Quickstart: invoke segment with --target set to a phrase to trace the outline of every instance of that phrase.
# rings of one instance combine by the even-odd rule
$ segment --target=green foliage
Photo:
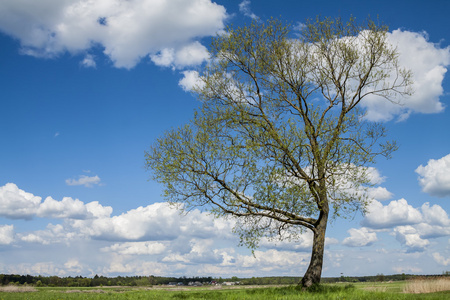
[[[261,238],[296,240],[305,228],[315,233],[311,263],[306,276],[308,284],[320,281],[326,228],[330,211],[333,217],[345,216],[357,210],[364,211],[368,202],[365,189],[371,185],[370,166],[378,155],[389,157],[397,148],[395,142],[385,141],[386,131],[382,125],[365,121],[360,103],[365,98],[376,95],[395,102],[398,96],[410,93],[410,71],[399,69],[396,49],[388,43],[386,26],[379,26],[370,20],[360,26],[354,19],[344,22],[340,19],[319,19],[308,21],[297,39],[291,36],[289,27],[276,20],[271,20],[266,23],[256,22],[247,27],[227,29],[228,33],[215,37],[210,51],[211,59],[201,75],[202,82],[195,91],[202,105],[190,124],[170,131],[156,141],[146,154],[146,166],[152,170],[153,178],[164,185],[166,199],[186,210],[200,206],[216,215],[236,218],[235,231],[240,235],[241,243],[253,249],[257,247]]]
[[[359,104],[367,96],[378,95],[394,101],[397,94],[409,94],[410,72],[399,69],[396,50],[386,40],[386,27],[376,25],[371,21],[359,26],[353,19],[346,23],[339,19],[318,19],[314,22],[308,21],[299,38],[290,38],[290,28],[275,19],[266,23],[254,22],[250,27],[228,28],[228,34],[219,36],[212,42],[211,61],[202,74],[202,84],[195,90],[203,105],[190,124],[168,132],[154,144],[146,154],[146,166],[152,170],[154,179],[164,184],[167,201],[181,204],[184,209],[201,206],[219,216],[230,215],[237,217],[239,221],[236,228],[244,244],[254,249],[261,237],[294,238],[305,228],[315,231],[319,215],[328,213],[330,203],[336,216],[344,216],[348,213],[365,207],[365,194],[361,190],[371,184],[367,167],[379,155],[389,156],[397,147],[394,142],[383,141],[386,133],[382,125],[365,122]],[[397,81],[389,82],[392,76],[397,76]]]

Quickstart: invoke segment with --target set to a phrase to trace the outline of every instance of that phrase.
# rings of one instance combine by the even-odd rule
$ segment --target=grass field
[[[440,299],[445,300],[450,298],[450,279],[445,279],[440,281],[426,280],[421,281],[369,283],[357,283],[353,285],[339,284],[328,284],[319,286],[309,291],[303,291],[295,286],[270,287],[252,286],[245,286],[223,287],[218,286],[192,287],[169,287],[163,286],[144,288],[111,287],[105,288],[54,288],[46,287],[42,288],[9,286],[0,288],[0,300],[19,299],[41,300],[84,299],[194,299],[282,299],[308,299],[312,300],[333,299],[349,300],[354,299],[426,299]],[[439,292],[431,292],[438,288]]]

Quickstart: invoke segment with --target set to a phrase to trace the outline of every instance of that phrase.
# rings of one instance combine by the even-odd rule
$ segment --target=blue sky
[[[265,19],[276,17],[295,25],[317,15],[347,18],[352,14],[359,20],[377,16],[390,27],[389,39],[398,47],[402,64],[414,71],[416,95],[403,101],[404,106],[394,106],[375,100],[364,105],[372,119],[386,123],[390,136],[398,141],[400,148],[391,160],[380,159],[374,167],[374,182],[378,183],[370,213],[366,216],[357,215],[333,222],[328,230],[324,276],[391,274],[395,273],[438,274],[450,269],[450,153],[449,78],[445,74],[450,64],[449,1],[351,1],[233,1],[186,0],[172,1],[140,0],[57,1],[5,0],[0,2],[0,273],[38,274],[68,276],[101,274],[106,276],[131,275],[250,277],[254,276],[303,275],[309,261],[311,235],[306,234],[298,242],[275,244],[264,241],[253,257],[248,249],[237,247],[238,239],[231,233],[232,223],[197,211],[182,217],[163,202],[161,186],[151,181],[144,165],[144,151],[168,129],[184,124],[190,120],[198,103],[189,91],[195,77],[193,71],[205,64],[210,38],[230,25],[249,24],[254,18]]]

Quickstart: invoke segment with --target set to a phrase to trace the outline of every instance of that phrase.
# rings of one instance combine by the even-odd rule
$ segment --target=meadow
[[[391,282],[344,284],[324,284],[305,291],[296,286],[226,286],[178,287],[161,286],[132,288],[128,287],[103,287],[85,288],[29,287],[7,286],[0,288],[0,300],[19,299],[41,300],[82,299],[175,299],[250,299],[307,299],[311,300],[334,299],[400,299],[450,299],[450,277],[434,279]]]

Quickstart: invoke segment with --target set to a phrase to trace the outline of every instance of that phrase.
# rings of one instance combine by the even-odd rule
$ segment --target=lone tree
[[[340,19],[318,18],[305,24],[300,33],[294,32],[280,21],[254,22],[250,26],[234,29],[229,27],[226,34],[219,35],[213,41],[210,52],[210,61],[201,74],[195,92],[202,104],[192,121],[184,127],[172,130],[156,141],[146,154],[146,166],[152,170],[153,178],[164,185],[166,199],[186,210],[201,207],[217,216],[234,217],[236,221],[235,232],[239,233],[242,244],[255,250],[261,238],[295,241],[305,229],[313,232],[313,243],[310,264],[300,284],[307,287],[320,282],[323,262],[326,229],[329,218],[343,216],[356,210],[364,211],[369,201],[365,189],[371,185],[370,167],[378,155],[388,157],[397,148],[396,144],[385,140],[385,128],[380,124],[367,121],[360,105],[364,98],[376,95],[395,102],[398,97],[410,93],[411,73],[399,67],[397,50],[387,41],[387,28],[369,20],[360,25],[352,18],[347,23]]]

